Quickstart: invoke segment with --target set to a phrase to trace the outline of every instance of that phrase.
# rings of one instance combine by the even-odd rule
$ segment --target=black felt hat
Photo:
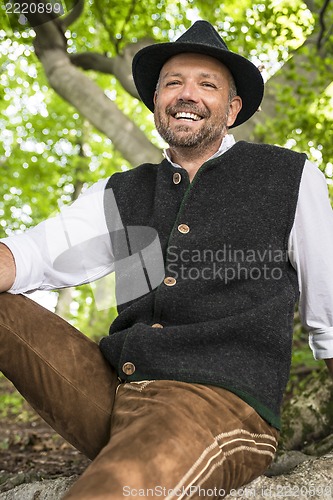
[[[264,89],[264,83],[260,72],[254,64],[245,58],[230,51],[225,43],[211,24],[206,21],[197,21],[181,36],[174,42],[156,44],[143,48],[134,56],[132,69],[134,81],[140,96],[145,105],[153,112],[154,108],[153,98],[161,69],[168,59],[175,55],[182,53],[197,53],[207,55],[215,58],[224,64],[230,71],[234,79],[238,94],[242,99],[243,105],[232,127],[236,127],[249,119],[258,109],[263,97]]]

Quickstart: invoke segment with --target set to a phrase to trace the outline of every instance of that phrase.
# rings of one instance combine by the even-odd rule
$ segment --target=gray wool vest
[[[280,426],[280,407],[290,368],[294,308],[298,297],[297,274],[288,259],[288,239],[294,220],[300,182],[306,156],[276,146],[252,144],[240,141],[221,156],[204,163],[191,183],[185,170],[174,167],[165,159],[159,165],[145,164],[127,172],[114,174],[108,181],[106,192],[111,189],[119,210],[123,229],[115,230],[105,195],[105,209],[115,260],[120,262],[118,284],[131,283],[134,291],[139,274],[131,271],[129,255],[140,254],[141,270],[148,283],[140,295],[120,304],[117,317],[110,327],[110,335],[101,340],[99,348],[122,380],[129,381],[165,379],[219,386],[236,393],[276,428]],[[149,281],[149,266],[157,268],[161,261],[143,250],[158,234],[164,270]],[[138,227],[134,245],[131,240],[128,229]],[[150,227],[151,241],[147,241]]]

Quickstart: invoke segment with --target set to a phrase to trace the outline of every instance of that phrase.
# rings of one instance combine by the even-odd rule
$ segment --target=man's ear
[[[236,96],[230,101],[229,106],[229,113],[227,122],[227,126],[229,127],[233,125],[236,119],[238,114],[242,108],[242,100],[240,96]]]
[[[155,90],[153,99],[154,105],[156,105],[157,96],[158,92],[156,91]]]

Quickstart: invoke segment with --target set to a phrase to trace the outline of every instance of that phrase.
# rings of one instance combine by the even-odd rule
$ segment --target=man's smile
[[[178,112],[174,114],[173,117],[178,120],[181,119],[192,121],[200,121],[202,118],[203,117],[198,115],[198,114],[187,112]]]

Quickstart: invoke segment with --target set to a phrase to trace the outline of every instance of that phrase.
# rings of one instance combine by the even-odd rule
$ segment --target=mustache
[[[165,111],[167,115],[172,115],[172,116],[179,112],[187,112],[196,114],[201,117],[203,118],[207,118],[211,115],[210,114],[209,110],[206,108],[201,108],[196,105],[192,103],[182,102],[179,103],[173,106],[171,105],[167,106]]]

